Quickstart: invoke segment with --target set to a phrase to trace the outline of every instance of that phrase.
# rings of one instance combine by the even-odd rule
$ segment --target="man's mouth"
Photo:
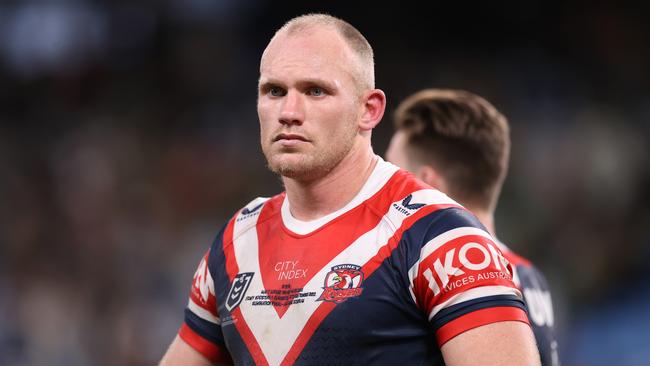
[[[301,141],[308,142],[309,140],[303,136],[302,135],[294,134],[283,133],[278,135],[273,139],[273,142],[282,141],[280,140],[290,141],[294,140],[297,141]]]

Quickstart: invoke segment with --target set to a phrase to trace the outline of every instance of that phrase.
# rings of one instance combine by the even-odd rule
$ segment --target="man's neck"
[[[311,221],[327,215],[342,208],[357,195],[370,176],[377,162],[376,156],[369,145],[362,144],[354,147],[346,157],[330,172],[325,176],[314,181],[306,182],[288,178],[283,178],[288,200],[290,204],[292,216],[299,220],[306,221]]]

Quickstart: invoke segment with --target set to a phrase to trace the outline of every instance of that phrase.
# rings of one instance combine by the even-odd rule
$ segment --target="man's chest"
[[[229,286],[216,286],[222,289],[217,295],[218,311],[222,321],[222,330],[227,341],[243,342],[249,351],[255,348],[271,365],[299,357],[305,347],[323,334],[323,328],[336,334],[337,339],[349,338],[358,343],[374,330],[373,323],[390,330],[388,318],[400,323],[400,314],[410,313],[415,320],[415,306],[403,285],[402,276],[406,269],[400,263],[398,252],[394,250],[399,240],[389,226],[380,225],[372,230],[360,233],[355,230],[342,230],[336,235],[315,235],[308,237],[293,236],[283,232],[263,229],[253,230],[235,240],[232,248],[225,253],[227,272],[232,280]],[[418,323],[412,319],[406,322]]]

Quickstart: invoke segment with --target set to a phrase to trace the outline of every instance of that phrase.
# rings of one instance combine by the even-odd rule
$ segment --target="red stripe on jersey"
[[[239,307],[236,307],[231,313],[232,318],[240,320],[234,323],[240,336],[241,336],[245,346],[246,346],[254,361],[255,365],[269,365],[269,364],[260,346],[245,320],[243,316]]]
[[[292,365],[298,357],[318,327],[325,318],[336,306],[336,304],[329,302],[323,302],[316,310],[309,319],[304,327],[301,331],[296,340],[281,363],[282,366],[288,365]]]
[[[414,179],[415,176],[411,173],[407,171],[403,170],[397,170],[393,175],[382,190],[385,188],[396,189],[393,192],[388,194],[388,196],[393,197],[401,197],[419,190],[426,189],[431,189],[431,187],[427,185],[418,179]]]
[[[180,338],[191,347],[211,361],[226,364],[233,364],[231,357],[227,350],[205,339],[193,331],[190,327],[183,323],[178,333]]]
[[[454,337],[464,332],[474,328],[492,323],[504,321],[520,321],[529,324],[527,315],[521,308],[501,306],[502,307],[495,307],[478,310],[471,312],[453,320],[440,327],[436,333],[437,340],[440,347],[445,343]]]

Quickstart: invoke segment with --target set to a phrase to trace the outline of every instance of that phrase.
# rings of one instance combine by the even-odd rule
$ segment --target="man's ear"
[[[421,180],[434,188],[443,192],[447,191],[446,183],[444,179],[432,166],[428,165],[422,165],[417,169],[416,176]]]
[[[359,126],[362,131],[371,131],[381,120],[384,114],[386,105],[386,97],[383,91],[379,89],[374,89],[369,91],[368,91],[362,96],[363,106],[362,114],[360,119]]]

